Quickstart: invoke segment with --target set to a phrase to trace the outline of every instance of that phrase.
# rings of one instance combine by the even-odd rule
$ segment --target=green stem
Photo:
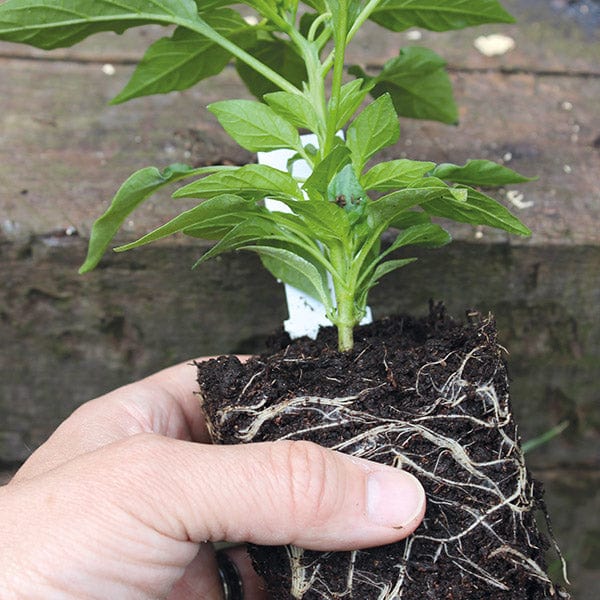
[[[352,40],[354,36],[367,19],[368,19],[376,8],[380,5],[383,0],[370,0],[355,20],[352,26],[348,32],[346,39],[346,46]]]
[[[354,305],[353,294],[345,293],[337,296],[336,324],[338,332],[338,348],[340,352],[345,352],[353,349],[354,343],[353,332],[355,324]]]
[[[228,51],[234,56],[255,70],[283,90],[294,94],[298,94],[302,93],[299,89],[269,67],[220,34],[198,16],[197,21],[191,22],[187,20],[182,20],[176,23],[184,27],[190,29],[206,37]]]
[[[335,42],[333,63],[333,72],[331,92],[325,142],[322,152],[323,157],[327,155],[333,146],[334,139],[336,134],[336,129],[338,109],[340,101],[341,89],[343,82],[346,41],[347,17],[347,0],[341,0],[340,4],[339,21],[336,25],[338,31],[334,34]]]

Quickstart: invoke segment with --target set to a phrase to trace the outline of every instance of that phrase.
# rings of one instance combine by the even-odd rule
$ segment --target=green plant
[[[218,242],[196,264],[226,251],[243,249],[257,252],[266,268],[277,277],[321,301],[338,332],[341,351],[353,348],[353,328],[364,315],[368,293],[381,277],[415,260],[392,258],[392,251],[408,245],[439,247],[451,240],[449,235],[432,217],[500,228],[515,234],[530,234],[519,220],[479,188],[529,181],[526,177],[492,161],[472,160],[462,166],[405,160],[372,163],[380,151],[399,140],[398,115],[455,123],[457,112],[444,60],[426,47],[405,47],[376,74],[369,75],[356,65],[346,71],[355,78],[346,78],[345,49],[367,19],[396,32],[416,26],[439,32],[490,22],[513,22],[512,17],[494,0],[306,0],[301,10],[298,0],[250,0],[245,3],[257,16],[255,25],[243,18],[231,0],[9,0],[0,6],[0,38],[50,49],[73,44],[94,33],[107,30],[122,32],[130,27],[151,23],[177,26],[172,36],[152,43],[127,85],[112,102],[120,102],[144,95],[184,89],[221,71],[233,59],[240,77],[259,100],[222,100],[207,107],[236,142],[252,152],[288,148],[308,163],[313,172],[305,181],[264,165],[193,168],[178,163],[161,171],[151,166],[134,173],[119,190],[107,211],[94,225],[82,273],[95,267],[128,214],[160,187],[196,176],[201,178],[178,189],[172,196],[199,198],[202,202],[140,239],[115,249],[126,250],[178,233]],[[268,212],[262,201],[268,196],[287,204],[291,213]],[[382,248],[381,235],[391,227],[400,230],[391,245]],[[314,132],[319,144],[303,146],[299,131]],[[345,128],[345,141],[335,134]],[[362,108],[368,95],[376,98]]]

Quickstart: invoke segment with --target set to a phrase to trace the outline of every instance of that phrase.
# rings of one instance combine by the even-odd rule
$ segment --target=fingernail
[[[425,501],[425,494],[423,488],[418,480],[408,472],[390,468],[371,472],[367,479],[367,515],[371,522],[383,526],[395,528],[402,528],[412,523],[421,514]]]

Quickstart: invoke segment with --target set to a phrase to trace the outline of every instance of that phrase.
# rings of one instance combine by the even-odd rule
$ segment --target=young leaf
[[[348,121],[356,112],[369,92],[369,87],[362,85],[366,82],[360,78],[350,81],[342,86],[340,92],[340,101],[337,110],[337,116],[335,128],[337,130],[344,128]]]
[[[268,40],[259,40],[254,45],[244,48],[256,58],[281,75],[296,87],[300,87],[307,78],[306,68],[304,62],[290,43],[285,40],[275,38]],[[252,94],[260,99],[266,94],[277,91],[279,88],[272,82],[244,63],[238,60],[236,64],[236,69],[240,77]]]
[[[203,23],[198,17],[196,3],[192,0],[10,0],[0,5],[0,39],[9,41],[26,43],[44,49],[51,49],[70,46],[93,34],[103,31],[112,31],[120,33],[131,27],[150,23],[171,24],[182,24],[186,21]]]
[[[96,220],[92,228],[86,260],[79,270],[80,274],[88,272],[96,266],[116,233],[129,214],[140,204],[156,191],[169,183],[198,173],[201,169],[194,169],[182,164],[175,164],[161,171],[154,167],[148,167],[140,170],[131,175],[122,185],[113,199],[111,205],[103,215]],[[205,173],[215,169],[206,168]]]
[[[273,198],[288,197],[303,200],[302,194],[295,179],[287,173],[266,165],[248,164],[235,170],[218,172],[184,186],[174,193],[173,197],[177,198],[181,197],[208,198],[226,193],[233,193],[245,198],[264,199],[267,195]]]
[[[239,145],[252,152],[268,151],[281,148],[298,150],[302,147],[299,135],[295,127],[269,107],[258,102],[246,100],[226,100],[210,104],[207,108],[216,116],[220,123],[227,132]]]
[[[407,186],[416,180],[421,178],[435,167],[435,162],[415,161],[407,159],[398,159],[395,160],[378,163],[361,177],[361,184],[366,190],[387,191]]]
[[[328,187],[328,199],[336,205],[342,207],[347,214],[351,224],[355,223],[364,212],[365,206],[368,200],[367,194],[361,186],[355,173],[353,165],[349,164],[344,167],[331,181]]]
[[[321,200],[328,200],[327,193],[327,189],[329,184],[336,174],[345,166],[349,164],[351,159],[349,149],[344,145],[338,145],[320,162],[316,166],[313,171],[304,184],[304,188],[307,192],[309,196],[315,195]]]
[[[227,65],[231,57],[229,52],[200,34],[179,26],[170,38],[159,39],[150,46],[125,87],[110,103],[117,104],[136,97],[187,89],[202,80],[217,74]],[[244,32],[247,36],[251,30],[238,13],[229,9],[221,9],[206,17],[207,23],[224,36],[230,38],[234,36],[238,39]]]
[[[432,171],[432,175],[444,180],[466,185],[473,186],[492,187],[527,182],[536,179],[523,176],[515,171],[497,163],[491,161],[480,159],[475,160],[469,160],[465,165],[461,166],[448,163],[444,163],[439,165]]]
[[[182,213],[170,221],[135,241],[114,249],[119,252],[129,250],[164,238],[180,232],[188,233],[188,229],[194,237],[202,237],[206,239],[219,239],[241,222],[255,214],[259,214],[260,210],[253,202],[234,195],[227,194],[215,197],[189,210]],[[204,233],[200,236],[200,232]]]
[[[315,238],[321,241],[327,242],[334,240],[342,242],[348,238],[350,231],[350,223],[345,213],[341,210],[339,206],[330,202],[292,201],[287,203],[296,215],[300,216],[305,224],[305,231]]]
[[[371,15],[371,19],[383,27],[393,31],[400,32],[412,27],[419,27],[434,31],[445,31],[488,23],[514,23],[514,18],[495,0],[420,0],[416,2],[412,0],[384,0]]]
[[[313,132],[318,130],[318,118],[313,104],[304,96],[287,92],[280,91],[263,95],[263,100],[278,114],[291,123],[296,127],[308,129]]]
[[[423,47],[411,46],[400,49],[399,56],[388,60],[379,74],[371,80],[372,87],[371,94],[376,98],[386,93],[390,94],[397,113],[404,117],[439,121],[444,123],[455,124],[458,120],[458,111],[453,96],[452,85],[445,69],[445,61],[433,51]],[[358,67],[352,67],[352,73],[366,77]]]
[[[400,134],[400,129],[392,101],[389,94],[384,94],[366,107],[352,123],[347,130],[347,145],[351,152],[356,170],[360,172],[370,157],[382,149],[397,142]]]
[[[526,236],[531,234],[530,230],[516,217],[509,212],[505,207],[492,198],[471,188],[464,187],[468,193],[466,201],[459,202],[447,196],[434,199],[421,206],[430,215],[452,219],[456,221],[477,225],[485,225],[504,230],[510,233]]]

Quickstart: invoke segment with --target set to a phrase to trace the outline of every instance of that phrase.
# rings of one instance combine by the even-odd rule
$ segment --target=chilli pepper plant
[[[305,181],[266,165],[220,166],[194,169],[177,163],[161,171],[148,167],[133,174],[121,187],[107,211],[94,225],[83,272],[94,268],[127,215],[152,193],[165,185],[200,176],[177,190],[172,196],[197,198],[203,201],[144,237],[117,250],[130,249],[176,233],[217,241],[216,245],[199,259],[200,263],[226,251],[244,249],[259,253],[264,265],[273,275],[321,301],[339,333],[339,350],[353,347],[353,328],[363,317],[368,292],[382,277],[412,261],[390,257],[394,250],[408,245],[443,246],[451,238],[432,216],[501,228],[523,236],[530,232],[522,223],[477,187],[523,182],[528,179],[503,166],[484,160],[473,160],[462,166],[409,160],[373,161],[381,150],[399,141],[398,115],[456,123],[457,113],[444,60],[431,50],[416,46],[405,47],[376,74],[368,75],[356,65],[345,71],[346,48],[367,19],[395,32],[418,26],[438,32],[491,22],[510,22],[514,19],[494,0],[309,0],[302,8],[297,0],[251,0],[242,11],[254,10],[254,18],[243,18],[230,0],[103,0],[9,0],[0,6],[0,38],[49,49],[71,45],[98,31],[122,31],[148,22],[177,26],[170,37],[161,38],[150,46],[125,88],[112,100],[117,103],[145,95],[184,89],[221,71],[233,59],[240,77],[260,100],[226,99],[208,106],[230,136],[241,146],[253,152],[289,148],[313,170]],[[292,212],[269,212],[262,203],[267,196],[285,203]],[[382,250],[379,238],[392,226],[400,231],[393,243]],[[313,132],[319,143],[303,146],[299,131]],[[336,134],[345,128],[345,141]],[[376,98],[364,107],[368,96]]]
[[[384,276],[414,261],[394,251],[409,246],[441,247],[451,239],[436,218],[499,228],[512,234],[529,235],[527,227],[482,189],[528,181],[527,177],[488,160],[471,160],[462,166],[404,159],[378,161],[379,152],[400,140],[399,116],[457,123],[457,111],[444,60],[431,50],[417,46],[403,47],[376,72],[346,65],[346,49],[367,20],[396,33],[415,27],[439,32],[493,22],[511,23],[513,19],[496,0],[304,0],[249,0],[242,4],[228,0],[10,0],[0,4],[0,39],[31,44],[46,49],[69,46],[101,30],[120,33],[133,26],[159,24],[175,28],[150,46],[123,90],[112,101],[116,103],[145,95],[182,90],[216,74],[232,63],[255,99],[223,99],[207,107],[237,144],[252,152],[291,151],[286,171],[259,164],[194,168],[183,164],[137,170],[120,188],[106,212],[94,224],[82,273],[95,268],[126,217],[158,189],[187,180],[172,196],[199,199],[199,203],[143,237],[116,250],[128,250],[178,233],[215,242],[197,264],[230,250],[253,250],[273,275],[321,302],[334,328],[324,328],[316,341],[301,339],[243,364],[230,356],[198,365],[202,401],[214,442],[239,443],[272,439],[309,439],[343,452],[406,468],[420,477],[429,503],[423,524],[412,536],[393,546],[345,553],[316,553],[297,548],[251,548],[251,554],[273,598],[417,600],[425,598],[532,600],[569,596],[546,576],[544,554],[549,544],[537,528],[534,514],[543,504],[541,490],[527,472],[510,408],[506,371],[491,318],[475,318],[461,326],[436,308],[425,319],[398,318],[356,328],[365,313],[368,292]],[[284,203],[286,212],[266,209],[266,198]],[[296,160],[309,166],[307,178],[294,175]],[[384,231],[394,230],[390,243],[381,244]],[[316,142],[306,144],[302,134],[309,133]]]

